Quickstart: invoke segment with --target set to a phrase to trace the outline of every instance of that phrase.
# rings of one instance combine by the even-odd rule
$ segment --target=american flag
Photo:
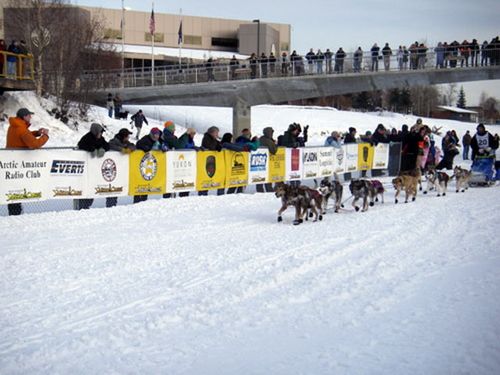
[[[154,35],[155,31],[155,24],[154,9],[152,9],[150,20],[149,29],[151,35]]]
[[[182,44],[183,42],[183,34],[182,25],[182,21],[181,19],[180,26],[178,32],[178,45]]]

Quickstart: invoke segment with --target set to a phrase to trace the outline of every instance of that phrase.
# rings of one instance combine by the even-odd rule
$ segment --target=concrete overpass
[[[357,73],[305,76],[201,83],[193,84],[122,88],[109,90],[119,94],[126,104],[170,105],[233,107],[233,134],[239,134],[243,128],[250,128],[250,108],[256,105],[281,103],[290,101],[387,89],[484,80],[495,80],[500,79],[500,66],[456,68]],[[108,91],[102,90],[92,95],[91,100],[96,104],[103,105]]]

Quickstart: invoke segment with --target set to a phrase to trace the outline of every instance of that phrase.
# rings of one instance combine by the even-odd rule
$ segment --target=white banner
[[[52,198],[48,185],[48,179],[50,171],[50,157],[46,151],[32,150],[34,151],[14,150],[2,150],[0,153],[0,204],[16,203],[34,201],[46,200]]]
[[[357,142],[352,144],[348,144],[343,146],[345,151],[345,172],[353,172],[357,171],[358,167],[358,146]]]
[[[166,190],[169,193],[184,192],[195,191],[197,170],[196,168],[197,162],[197,155],[195,151],[170,151],[166,153],[167,160],[166,173]]]
[[[89,153],[85,151],[61,150],[46,151],[50,159],[50,171],[48,179],[48,184],[51,199],[66,199],[70,198],[77,199],[90,197],[94,197],[94,192],[89,191],[88,186],[88,165]],[[104,161],[103,157],[98,160]]]
[[[249,184],[261,184],[267,182],[269,169],[269,149],[259,149],[251,152],[249,156]]]
[[[306,148],[302,150],[303,172],[303,179],[310,179],[317,178],[319,174],[319,148]]]
[[[296,180],[300,180],[302,177],[303,164],[302,161],[302,149],[296,148],[286,148],[286,180],[289,181]]]
[[[334,166],[335,160],[334,162],[335,153],[333,147],[323,147],[318,149],[319,163],[319,177],[328,177],[333,175],[334,171]]]
[[[381,143],[378,144],[378,145],[374,147],[374,155],[372,169],[386,169],[388,168],[389,158],[389,144]]]
[[[333,163],[333,169],[334,173],[341,174],[345,173],[346,165],[345,150],[344,146],[340,148],[333,148],[333,152],[334,158]]]
[[[110,197],[127,196],[129,188],[129,156],[116,151],[109,151],[101,158],[94,158],[88,155],[88,192],[91,197],[101,197],[105,196]]]

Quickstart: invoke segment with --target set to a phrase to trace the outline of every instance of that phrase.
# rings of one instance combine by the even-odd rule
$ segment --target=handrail
[[[33,55],[29,54],[17,54],[7,51],[0,51],[0,77],[9,79],[18,80],[34,80],[34,62]],[[14,58],[14,61],[9,61],[9,57]]]

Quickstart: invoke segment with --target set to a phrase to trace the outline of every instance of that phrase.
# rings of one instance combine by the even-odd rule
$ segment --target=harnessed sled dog
[[[371,181],[363,179],[354,179],[350,181],[349,187],[350,191],[353,197],[352,207],[358,212],[361,208],[356,204],[359,199],[363,199],[362,212],[367,211],[369,206],[373,206],[377,195],[377,191]]]
[[[445,172],[437,171],[434,169],[430,169],[426,172],[427,184],[427,189],[422,193],[426,195],[428,190],[433,187],[436,189],[438,198],[442,194],[445,197],[447,190],[448,183],[451,178]]]
[[[335,210],[334,212],[338,213],[340,208],[343,207],[342,203],[343,187],[341,183],[336,179],[332,181],[330,177],[326,177],[320,182],[318,190],[322,195],[323,197],[322,214],[326,214],[329,199],[331,198],[334,199],[335,205]],[[315,179],[315,186],[317,186],[317,183]]]
[[[453,176],[450,177],[450,179],[455,178],[456,180],[456,190],[457,194],[461,189],[461,192],[465,192],[469,187],[470,180],[472,175],[471,171],[466,170],[462,168],[459,166],[455,166]]]
[[[275,189],[275,196],[281,199],[282,202],[282,206],[278,212],[277,222],[282,222],[282,214],[290,206],[295,207],[295,219],[293,223],[295,225],[301,224],[305,214],[307,221],[307,216],[309,209],[315,217],[314,221],[322,220],[322,216],[321,212],[323,199],[321,195],[318,191],[302,185],[297,187],[282,183],[277,183]]]

